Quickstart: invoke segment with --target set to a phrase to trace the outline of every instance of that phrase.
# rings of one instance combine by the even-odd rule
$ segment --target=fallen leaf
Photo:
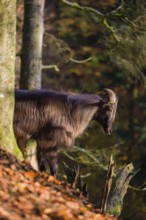
[[[33,179],[36,177],[38,176],[36,175],[38,175],[36,171],[31,170],[29,171],[25,171],[24,174],[26,178]]]

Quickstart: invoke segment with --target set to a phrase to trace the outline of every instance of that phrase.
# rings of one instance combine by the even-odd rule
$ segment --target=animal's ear
[[[106,102],[103,98],[103,100],[99,100],[101,101],[97,104],[100,106],[102,106],[102,108],[104,108],[108,105],[107,100]]]
[[[107,107],[107,105],[108,107],[110,103],[108,102],[109,103],[105,102],[103,105],[103,108]]]
[[[101,99],[98,106],[102,108],[101,109],[109,110],[108,109],[110,108],[111,104],[111,103],[103,99],[102,101]]]

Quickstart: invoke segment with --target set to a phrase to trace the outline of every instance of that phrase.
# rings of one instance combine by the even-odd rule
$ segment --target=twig
[[[42,69],[53,69],[57,72],[59,72],[60,71],[57,65],[42,65]]]
[[[122,2],[120,6],[119,6],[114,10],[106,14],[104,14],[98,10],[91,7],[83,6],[79,5],[79,4],[74,2],[70,2],[67,0],[62,0],[62,2],[72,7],[77,9],[82,10],[89,13],[90,14],[94,14],[101,18],[102,18],[102,22],[105,27],[109,30],[117,42],[119,42],[120,41],[114,29],[108,22],[106,17],[111,14],[114,14],[118,12],[116,11],[118,11],[123,7],[124,1],[122,0]]]
[[[84,10],[84,11],[96,14],[101,17],[104,17],[104,14],[97,10],[93,8],[85,6],[82,6],[77,3],[73,2],[75,3],[70,2],[66,0],[62,0],[62,2],[72,7],[76,8],[80,10]]]
[[[80,162],[87,165],[88,164],[92,166],[93,165],[103,170],[105,170],[108,168],[106,167],[98,160],[97,156],[88,150],[74,146],[73,150],[71,151],[74,152],[80,152],[84,154],[84,156],[87,156],[88,160]],[[62,149],[59,151],[62,153],[70,159],[74,161],[79,162],[79,160],[75,157],[74,157],[67,153],[68,152]]]
[[[146,187],[142,188],[132,187],[134,186],[131,186],[127,187],[135,191],[146,191]]]
[[[83,182],[81,178],[79,166],[77,167],[78,168],[74,167],[73,168],[69,167],[64,161],[63,165],[64,163],[64,167],[65,173],[67,177],[68,183],[70,183],[74,189],[78,188],[82,194],[83,195],[86,197],[88,196],[87,188],[87,184]]]
[[[69,60],[75,63],[81,64],[89,61],[93,58],[90,57],[84,60],[78,60],[71,58]]]
[[[115,31],[113,27],[114,26],[109,25],[109,24],[106,18],[104,18],[102,22],[103,24],[106,28],[107,29],[111,32],[113,36],[116,40],[118,42],[120,42],[120,40]]]
[[[121,4],[118,6],[117,7],[117,8],[110,12],[105,15],[114,14],[116,13],[123,8],[124,4],[124,0],[121,0]]]

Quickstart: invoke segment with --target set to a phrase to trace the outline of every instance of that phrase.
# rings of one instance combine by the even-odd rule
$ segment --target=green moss
[[[114,216],[118,216],[117,217],[121,214],[122,206],[121,202],[117,203],[117,205],[113,207],[112,205],[112,208],[108,210],[108,213]]]
[[[23,158],[22,154],[18,146],[15,138],[14,133],[12,133],[12,137],[13,147],[12,153],[19,159],[22,160]],[[12,132],[13,132],[13,131],[12,130]]]
[[[5,134],[4,129],[2,128],[0,128],[0,147],[3,147],[4,148],[11,153],[13,153],[17,158],[21,160],[23,157],[21,152],[18,147],[14,136],[13,131],[11,131],[11,139],[9,138],[10,134],[9,136]]]

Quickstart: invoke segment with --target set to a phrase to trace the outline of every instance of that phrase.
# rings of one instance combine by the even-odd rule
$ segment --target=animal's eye
[[[107,111],[110,111],[110,106],[108,104],[104,104],[103,108]]]
[[[105,108],[109,107],[109,106],[106,102],[103,106],[103,108]]]

